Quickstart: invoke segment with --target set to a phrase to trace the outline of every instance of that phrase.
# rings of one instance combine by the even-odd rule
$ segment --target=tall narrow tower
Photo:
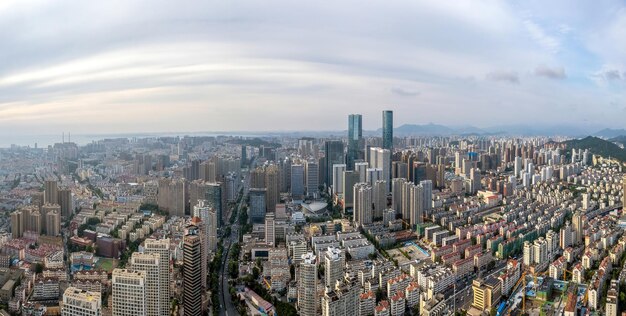
[[[201,266],[202,262],[201,247],[201,238],[197,227],[193,226],[188,226],[186,235],[184,236],[183,255],[183,297],[184,315],[197,316],[202,315],[202,277]]]
[[[170,270],[169,266],[170,258],[170,239],[145,239],[143,253],[157,253],[159,257],[159,316],[166,316],[170,315]]]
[[[393,111],[389,110],[385,110],[384,112],[383,110],[383,131],[382,129],[383,135],[382,134],[383,141],[383,148],[391,151],[393,148]]]

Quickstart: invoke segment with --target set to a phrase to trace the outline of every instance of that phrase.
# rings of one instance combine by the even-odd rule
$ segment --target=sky
[[[626,127],[626,1],[348,1],[276,1],[272,0],[186,1],[138,0],[134,1],[0,0],[0,135],[30,134],[159,132],[345,130],[349,113],[362,113],[365,130],[381,127],[381,110],[393,109],[395,125],[435,123],[453,126],[500,126],[510,124],[542,126],[557,124],[619,128]]]

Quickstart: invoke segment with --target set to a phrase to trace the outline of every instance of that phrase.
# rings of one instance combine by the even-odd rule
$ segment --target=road
[[[222,257],[222,262],[219,280],[219,287],[221,291],[219,296],[220,300],[219,316],[234,316],[239,314],[232,301],[231,295],[229,291],[228,276],[227,267],[231,246],[239,241],[239,232],[240,226],[238,222],[235,222],[231,227],[230,236],[224,236],[223,240],[224,246],[224,251]],[[235,210],[237,213],[235,218],[238,219],[245,199],[245,194],[241,199]]]

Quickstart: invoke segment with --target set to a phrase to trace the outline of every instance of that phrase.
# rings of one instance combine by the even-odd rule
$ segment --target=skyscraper
[[[223,209],[223,205],[222,201],[223,193],[221,183],[208,183],[207,185],[208,187],[206,193],[205,199],[207,200],[207,206],[211,207],[216,213],[217,218],[217,222],[215,223],[216,227],[220,227],[222,218]]]
[[[360,177],[359,173],[355,171],[343,171],[343,192],[344,196],[343,203],[343,207],[344,213],[348,209],[353,208],[354,202],[354,193],[353,189],[356,183],[359,183]]]
[[[56,210],[52,210],[46,213],[46,220],[45,224],[46,228],[46,235],[49,236],[59,236],[60,234],[60,224],[61,220],[60,213]]]
[[[74,316],[78,315],[85,316],[98,316],[102,315],[101,300],[101,294],[98,292],[91,292],[72,287],[68,287],[63,294],[63,302],[61,310],[61,316]]]
[[[291,194],[294,199],[298,199],[304,197],[304,166],[300,164],[292,164],[291,167]]]
[[[319,178],[319,167],[316,161],[312,160],[308,160],[305,165],[306,169],[306,191],[308,196],[311,197],[316,198],[318,194]]]
[[[197,316],[202,315],[202,295],[201,248],[201,239],[199,233],[198,228],[193,226],[188,226],[186,235],[184,236],[183,247],[183,299],[184,315]]]
[[[317,316],[317,303],[318,299],[317,292],[317,267],[316,256],[312,253],[303,254],[300,266],[298,285],[298,301],[299,315],[306,316]]]
[[[382,111],[383,129],[382,128],[383,136],[382,134],[383,141],[383,148],[391,151],[393,148],[393,111],[389,110]]]
[[[170,250],[170,239],[145,239],[143,253],[155,253],[159,254],[159,271],[160,269],[159,278],[159,316],[166,316],[170,314],[170,274],[169,270]]]
[[[142,271],[138,271],[126,269],[114,269],[112,273],[112,315],[115,316],[138,315],[146,315],[145,289],[146,272]]]
[[[580,211],[576,211],[573,216],[572,219],[572,225],[575,233],[575,237],[574,244],[577,245],[581,245],[584,239],[583,232],[583,216],[584,216]]]
[[[348,150],[346,158],[347,170],[353,170],[355,161],[364,158],[364,144],[362,136],[362,116],[359,114],[350,114],[348,120]]]
[[[160,257],[158,253],[144,253],[134,252],[131,257],[130,264],[131,269],[145,272],[146,314],[148,316],[159,316],[160,296],[159,290],[160,270],[159,261]]]
[[[266,193],[266,189],[254,188],[249,190],[249,216],[252,223],[263,223],[265,218],[266,212],[266,197],[265,199]]]
[[[332,178],[332,166],[336,164],[345,164],[344,153],[344,145],[342,141],[338,140],[327,140],[325,143],[325,147],[326,167],[325,169],[327,173],[325,179],[330,182]]]

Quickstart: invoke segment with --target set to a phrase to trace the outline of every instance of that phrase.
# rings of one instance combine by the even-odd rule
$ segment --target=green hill
[[[582,139],[569,140],[561,143],[569,150],[573,148],[578,149],[588,149],[592,154],[596,154],[605,157],[612,157],[621,160],[622,162],[626,162],[626,150],[622,149],[611,141],[604,140],[593,136],[589,136]]]

